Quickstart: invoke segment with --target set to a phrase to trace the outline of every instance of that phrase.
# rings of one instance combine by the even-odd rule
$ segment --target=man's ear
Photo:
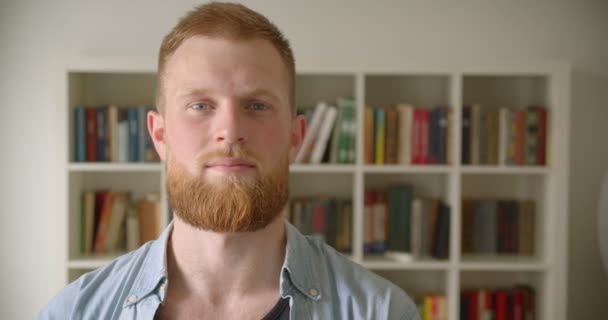
[[[164,118],[162,114],[156,111],[148,111],[147,117],[148,131],[151,137],[154,144],[156,150],[161,160],[164,161],[166,160],[166,152],[165,129]]]
[[[292,119],[291,141],[291,145],[289,155],[289,159],[290,165],[294,161],[301,146],[306,132],[306,119],[304,115],[298,115]]]

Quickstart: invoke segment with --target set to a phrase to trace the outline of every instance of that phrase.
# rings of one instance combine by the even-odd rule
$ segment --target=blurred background
[[[397,65],[404,60],[430,62],[491,60],[496,61],[565,61],[571,64],[569,172],[568,246],[556,249],[567,252],[567,319],[608,319],[608,270],[602,267],[597,238],[597,208],[601,179],[608,170],[608,1],[509,0],[480,1],[466,0],[436,0],[432,1],[246,1],[242,2],[265,15],[278,25],[290,40],[296,56],[296,65],[317,69],[364,70],[379,65]],[[182,15],[200,2],[186,1],[22,1],[0,0],[0,250],[2,258],[0,273],[1,292],[0,313],[2,319],[31,319],[65,285],[66,271],[65,214],[61,211],[66,200],[66,139],[60,126],[65,124],[65,69],[75,59],[125,57],[135,60],[155,61],[162,38]]]

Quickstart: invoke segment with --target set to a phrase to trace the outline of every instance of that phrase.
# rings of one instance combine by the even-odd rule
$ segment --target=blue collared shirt
[[[392,319],[405,320],[420,319],[415,304],[399,287],[353,262],[319,240],[302,235],[295,227],[286,222],[287,241],[285,258],[280,277],[280,296],[289,299],[290,307],[290,319]],[[173,225],[169,225],[157,240],[149,242],[138,249],[116,259],[106,266],[83,275],[63,289],[40,313],[37,319],[153,319],[157,309],[165,297],[165,288],[167,283],[166,252],[167,242]]]

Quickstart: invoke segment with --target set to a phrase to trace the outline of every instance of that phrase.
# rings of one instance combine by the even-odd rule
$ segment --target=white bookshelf
[[[455,63],[434,61],[405,64],[389,69],[357,69],[343,70],[311,68],[297,71],[297,105],[314,106],[319,100],[334,101],[339,96],[354,96],[357,108],[356,163],[349,165],[328,164],[312,165],[291,165],[290,170],[290,189],[292,197],[325,194],[342,198],[353,198],[353,249],[348,258],[398,284],[412,296],[428,293],[438,293],[447,295],[450,320],[458,320],[460,291],[465,288],[510,286],[520,283],[530,284],[536,289],[537,319],[565,319],[567,243],[569,102],[570,78],[568,65],[557,62],[493,63],[479,62]],[[115,256],[83,257],[78,252],[79,199],[82,190],[94,188],[130,189],[137,196],[152,192],[161,192],[163,212],[168,210],[165,192],[163,165],[158,163],[76,163],[73,156],[72,107],[77,104],[96,105],[111,103],[121,105],[154,105],[155,60],[133,58],[97,58],[93,59],[79,59],[66,68],[63,80],[65,96],[60,103],[66,113],[63,125],[66,144],[66,177],[68,185],[64,210],[66,283],[85,272],[108,264]],[[423,259],[410,262],[399,262],[380,257],[365,256],[363,252],[363,196],[366,188],[382,186],[399,182],[414,185],[415,194],[440,198],[451,206],[449,259],[443,260]],[[550,164],[546,166],[489,166],[460,164],[461,126],[461,105],[473,102],[481,103],[484,108],[515,107],[541,102],[550,109]],[[366,165],[363,160],[364,139],[363,130],[364,105],[386,106],[406,101],[416,106],[430,107],[441,104],[451,107],[454,114],[453,138],[454,163],[443,165]],[[535,255],[530,257],[504,256],[495,257],[462,255],[460,246],[461,226],[461,198],[466,197],[489,197],[530,198],[536,201]]]

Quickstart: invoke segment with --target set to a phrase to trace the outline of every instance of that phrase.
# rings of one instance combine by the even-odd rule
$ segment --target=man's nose
[[[246,140],[246,131],[245,116],[239,106],[233,103],[229,103],[217,109],[215,119],[215,142],[224,143],[229,145],[234,144],[243,144]]]

